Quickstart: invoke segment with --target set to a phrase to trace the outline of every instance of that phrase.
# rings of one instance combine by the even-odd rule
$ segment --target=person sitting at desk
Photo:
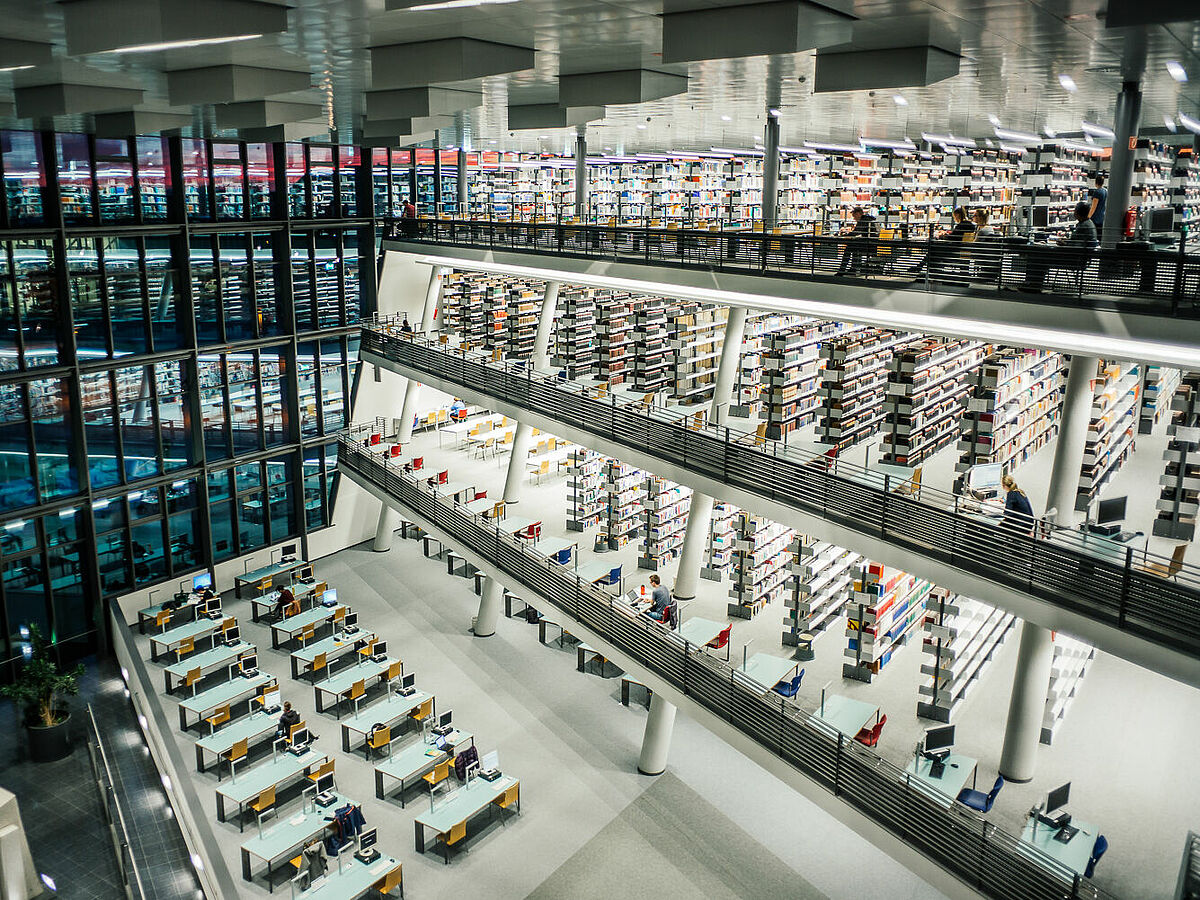
[[[1089,218],[1090,208],[1088,202],[1080,201],[1076,206],[1074,212],[1076,223],[1067,237],[1058,242],[1066,246],[1080,247],[1086,249],[1095,249],[1098,245],[1098,235],[1095,223]]]
[[[948,232],[943,232],[936,240],[943,242],[962,243],[965,235],[976,233],[977,228],[976,224],[968,220],[966,210],[962,207],[955,207],[952,212],[953,226]],[[910,274],[916,274],[920,272],[928,265],[934,269],[939,268],[939,264],[947,258],[947,252],[945,248],[935,245],[930,250],[923,259],[910,269]]]
[[[656,574],[652,574],[649,578],[652,589],[652,603],[647,611],[647,615],[659,622],[670,624],[674,619],[674,602],[669,591],[661,582],[660,577]]]
[[[409,322],[406,313],[400,326],[400,330],[403,335],[410,336],[413,334],[413,328]]]
[[[463,421],[467,416],[467,408],[461,399],[455,397],[451,405],[449,411],[450,418],[456,421]]]
[[[1032,535],[1034,521],[1034,513],[1030,502],[1024,491],[1020,489],[1011,474],[1006,473],[1002,476],[1001,483],[1006,493],[1003,523],[1006,527]]]
[[[288,587],[281,587],[279,591],[274,611],[276,617],[280,620],[300,612],[300,604]]]
[[[280,716],[277,731],[277,736],[284,737],[289,736],[291,728],[301,722],[301,715],[295,710],[294,710],[290,701],[285,701],[283,705],[283,711]]]
[[[855,223],[852,227],[843,230],[838,234],[852,238],[846,244],[839,268],[836,274],[840,276],[854,273],[859,267],[864,250],[859,242],[864,239],[869,239],[875,236],[874,227],[876,220],[873,216],[867,214],[862,206],[855,206],[851,211],[851,216]]]

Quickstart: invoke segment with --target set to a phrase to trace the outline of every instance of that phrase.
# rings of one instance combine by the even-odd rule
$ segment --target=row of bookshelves
[[[929,660],[921,665],[921,673],[930,679],[929,683],[920,685],[917,713],[920,717],[948,723],[1011,630],[1016,620],[1012,614],[972,599],[953,594],[936,587],[927,598],[923,627],[923,649]]]
[[[1102,364],[1099,374],[1092,381],[1093,397],[1075,506],[1076,511],[1087,511],[1090,505],[1132,452],[1137,431],[1138,402],[1141,380],[1137,365]]]
[[[1163,454],[1165,470],[1159,481],[1161,488],[1156,504],[1157,516],[1153,525],[1153,533],[1158,536],[1189,542],[1194,538],[1197,514],[1200,509],[1200,372],[1191,371],[1184,374],[1181,385],[1171,401],[1172,419],[1168,429],[1168,444]]]

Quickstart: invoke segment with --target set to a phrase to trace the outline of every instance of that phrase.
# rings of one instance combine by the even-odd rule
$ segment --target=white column
[[[386,503],[382,501],[373,547],[374,552],[385,552],[391,549],[392,537],[399,524],[400,518],[399,513]]]
[[[505,482],[503,494],[503,499],[506,504],[516,504],[520,502],[523,485],[525,463],[532,443],[532,425],[518,421],[515,429]]]
[[[532,426],[518,420],[514,435],[503,494],[504,503],[519,503],[525,475],[525,463],[532,440]],[[549,345],[561,284],[555,281],[546,282],[534,344],[529,363],[530,369],[542,369],[548,365]]]
[[[662,699],[661,694],[655,693],[652,696],[637,770],[644,775],[660,775],[665,770],[670,746],[677,709],[674,705]]]
[[[1093,395],[1090,381],[1098,375],[1099,361],[1096,357],[1073,355],[1071,359],[1065,388],[1048,492],[1046,509],[1057,509],[1056,525],[1068,527],[1077,519],[1074,509],[1090,418]]]
[[[561,283],[556,281],[546,281],[534,345],[530,359],[530,365],[532,369],[543,369],[549,364],[549,344],[556,312]]]
[[[1021,783],[1030,781],[1034,774],[1053,659],[1052,631],[1027,621],[1022,626],[1016,670],[1007,721],[999,771],[1008,780]]]
[[[411,441],[415,414],[421,387],[420,383],[409,377],[406,382],[401,414],[400,427],[397,433],[397,443],[406,444]]]
[[[675,599],[686,600],[694,599],[698,590],[703,555],[709,536],[714,498],[699,491],[694,491],[691,498],[682,549],[674,587]],[[710,411],[710,420],[719,426],[725,422],[740,360],[748,311],[745,307],[731,307],[729,311]]]
[[[479,637],[489,637],[494,635],[502,606],[504,589],[500,582],[489,576],[485,580],[474,628],[474,636]]]
[[[432,266],[430,276],[423,305],[420,323],[413,326],[418,330],[424,332],[432,332],[437,330],[435,312],[439,304],[443,279],[448,269],[441,266]]]

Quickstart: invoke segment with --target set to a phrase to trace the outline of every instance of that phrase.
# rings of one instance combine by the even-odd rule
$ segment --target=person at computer
[[[953,225],[951,229],[939,235],[937,241],[943,242],[962,243],[965,235],[977,233],[977,225],[968,219],[966,210],[962,207],[955,207],[952,212]],[[936,270],[947,257],[948,251],[943,247],[935,244],[921,261],[910,269],[910,274],[916,274],[922,271],[927,266]]]
[[[301,722],[301,717],[298,711],[294,710],[289,700],[283,703],[283,710],[280,716],[277,731],[277,736],[282,737],[289,736],[291,728]]]
[[[1090,249],[1095,249],[1099,243],[1096,225],[1089,216],[1091,208],[1088,202],[1081,201],[1075,205],[1074,214],[1076,222],[1069,234],[1058,242],[1062,245]]]
[[[1003,518],[1003,524],[1011,529],[1028,534],[1032,533],[1035,518],[1031,504],[1026,494],[1019,487],[1011,474],[1005,473],[1000,481],[1005,493],[1005,506]]]
[[[673,602],[669,589],[662,585],[660,577],[655,573],[648,578],[652,588],[651,595],[652,602],[647,614],[658,622],[667,622],[671,617]]]
[[[850,213],[854,225],[839,232],[839,236],[844,236],[850,238],[847,242],[841,260],[837,275],[842,276],[855,273],[859,267],[864,251],[862,242],[875,237],[874,227],[877,220],[869,214],[860,206],[855,206]]]
[[[467,417],[467,407],[460,398],[454,398],[449,410],[450,418],[456,421],[461,421]]]
[[[274,611],[276,617],[281,620],[289,615],[293,615],[299,612],[299,603],[294,596],[288,587],[285,586],[280,588]]]
[[[410,336],[413,335],[413,329],[405,313],[400,328],[401,333],[406,336]]]

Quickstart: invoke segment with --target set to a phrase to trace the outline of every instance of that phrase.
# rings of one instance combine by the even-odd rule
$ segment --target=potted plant
[[[66,704],[66,697],[77,694],[84,667],[81,663],[68,672],[61,672],[49,653],[51,646],[36,625],[30,625],[31,655],[13,683],[0,686],[0,694],[24,708],[31,758],[38,762],[62,759],[69,755],[72,748],[69,735],[70,713]]]

